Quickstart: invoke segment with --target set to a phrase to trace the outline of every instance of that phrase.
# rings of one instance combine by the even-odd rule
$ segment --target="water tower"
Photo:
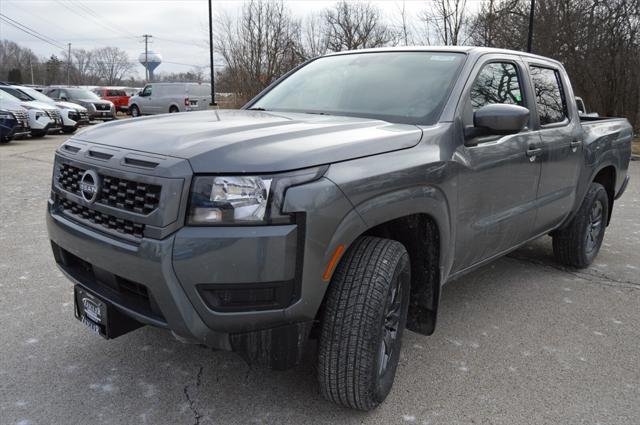
[[[139,61],[146,69],[148,73],[148,78],[147,76],[148,81],[153,81],[153,73],[156,68],[161,64],[162,60],[161,55],[152,51],[147,51],[149,52],[144,52],[139,55]]]

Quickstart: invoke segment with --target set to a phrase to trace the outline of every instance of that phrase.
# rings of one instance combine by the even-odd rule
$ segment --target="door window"
[[[143,89],[142,96],[151,96],[152,92],[152,88],[151,86],[147,86]]]
[[[492,104],[511,104],[522,105],[522,97],[520,81],[517,69],[513,63],[505,62],[494,62],[484,66],[478,75],[471,89],[470,97],[472,106],[474,111],[484,106]]]
[[[559,72],[553,69],[535,66],[531,66],[530,71],[535,93],[536,105],[541,125],[552,124],[562,122],[568,117],[566,101],[560,77]]]

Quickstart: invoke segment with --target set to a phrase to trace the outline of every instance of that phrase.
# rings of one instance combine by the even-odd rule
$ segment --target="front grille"
[[[102,181],[101,188],[96,202],[123,210],[140,214],[149,214],[158,208],[160,200],[161,186],[137,182],[104,175],[99,175]],[[68,164],[60,164],[57,180],[60,186],[66,191],[80,196],[79,182],[83,174],[86,170],[81,168],[72,166]]]
[[[98,104],[94,104],[94,105],[98,111],[108,111],[111,109],[109,104],[108,104],[96,103]]]
[[[45,111],[51,120],[53,120],[56,124],[60,124],[62,121],[61,115],[58,110],[56,110],[50,109],[52,110],[47,110]]]
[[[89,116],[87,112],[86,111],[83,111],[79,112],[79,121],[87,121],[89,120]]]
[[[148,214],[154,211],[158,206],[160,198],[160,186],[139,183],[113,177],[104,176],[103,183],[99,202],[121,209],[135,212],[141,214]]]
[[[78,218],[87,220],[96,225],[100,225],[106,229],[113,230],[123,234],[131,235],[138,238],[142,238],[143,236],[145,225],[137,223],[93,210],[69,200],[61,200],[60,204],[63,210]]]
[[[16,110],[11,110],[11,112],[16,118],[20,124],[23,128],[28,128],[28,114],[26,111]]]

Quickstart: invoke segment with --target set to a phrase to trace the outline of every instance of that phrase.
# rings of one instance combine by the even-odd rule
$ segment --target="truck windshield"
[[[23,93],[37,101],[45,102],[50,104],[54,104],[54,100],[32,88],[26,87],[20,87],[18,90]]]
[[[0,89],[1,90],[18,99],[21,101],[33,101],[34,99],[24,93],[23,93],[16,89],[10,87],[4,86],[3,85]]]
[[[396,123],[431,125],[437,121],[465,57],[463,53],[437,52],[383,52],[350,54],[323,57],[309,63],[285,79],[252,105],[251,109],[351,116],[378,119]]]

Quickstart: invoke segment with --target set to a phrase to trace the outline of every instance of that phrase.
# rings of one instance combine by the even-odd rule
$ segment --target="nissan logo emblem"
[[[79,182],[80,192],[83,199],[90,203],[92,203],[96,201],[99,191],[99,178],[96,172],[92,170],[87,170],[82,175]]]

